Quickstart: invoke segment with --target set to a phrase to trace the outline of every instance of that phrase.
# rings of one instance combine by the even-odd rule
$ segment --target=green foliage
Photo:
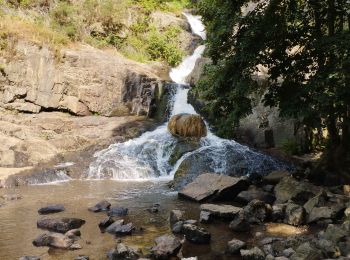
[[[301,153],[301,149],[300,145],[294,140],[290,139],[283,142],[282,147],[282,148],[287,154],[292,155],[300,155]]]
[[[261,90],[265,93],[264,100],[266,106],[278,106],[282,116],[299,119],[305,126],[312,129],[324,127],[328,129],[329,139],[333,146],[341,143],[349,148],[350,110],[350,46],[349,15],[350,5],[349,1],[322,0],[318,1],[310,0],[273,0],[260,2],[252,12],[243,13],[244,6],[251,2],[247,0],[200,0],[198,8],[200,13],[203,17],[208,31],[207,54],[213,61],[213,65],[207,70],[205,78],[199,85],[198,89],[205,98],[208,104],[206,109],[210,112],[209,120],[226,135],[232,135],[234,127],[238,125],[240,119],[251,112],[251,94]],[[269,72],[264,88],[253,79],[252,75],[258,71],[258,65],[264,66]]]
[[[172,12],[178,12],[182,11],[184,8],[187,8],[191,6],[191,1],[189,0],[134,0],[135,3],[142,7],[143,7],[146,12],[151,12],[157,10]]]

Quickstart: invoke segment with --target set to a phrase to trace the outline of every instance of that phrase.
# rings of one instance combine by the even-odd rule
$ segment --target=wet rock
[[[114,223],[107,227],[106,231],[111,234],[120,235],[130,235],[133,231],[135,228],[132,223],[124,224],[124,220],[118,220],[114,222]]]
[[[274,185],[268,184],[266,186],[265,184],[262,188],[263,190],[269,193],[272,193],[274,189]]]
[[[108,216],[126,216],[128,213],[128,209],[124,207],[120,207],[114,206],[116,207],[111,207],[108,212]]]
[[[292,260],[317,260],[322,259],[321,252],[314,247],[308,242],[306,242],[302,244],[296,249],[296,252],[289,258]]]
[[[265,255],[262,250],[257,247],[255,247],[247,250],[241,249],[240,252],[241,256],[243,260],[263,260],[265,259]]]
[[[179,197],[189,199],[200,202],[205,201],[218,201],[222,200],[233,199],[239,193],[244,190],[248,187],[248,180],[244,177],[239,178],[216,174],[205,173],[200,175],[191,183],[187,185],[178,193]]]
[[[64,206],[61,204],[56,204],[54,205],[50,205],[39,209],[38,212],[38,213],[42,215],[56,213],[61,212],[65,210]]]
[[[198,138],[205,137],[207,134],[207,129],[203,119],[199,115],[191,114],[179,114],[172,117],[171,118],[168,123],[168,129],[170,133],[174,136],[179,137],[191,137]]]
[[[94,206],[87,209],[90,211],[95,212],[108,211],[110,208],[111,204],[106,200],[103,200],[99,202]]]
[[[182,232],[182,230],[184,223],[183,221],[179,221],[175,223],[172,228],[172,232],[176,234],[178,234]]]
[[[44,218],[46,219],[41,219],[37,221],[37,227],[43,229],[44,229],[55,232],[61,233],[65,233],[70,230],[80,228],[84,223],[85,225],[85,220],[80,219],[76,218]]]
[[[158,203],[154,203],[156,204],[153,204],[151,208],[147,209],[150,213],[158,213],[160,208],[160,204]]]
[[[246,220],[245,215],[243,211],[242,211],[230,222],[229,227],[232,231],[241,232],[246,232],[250,230],[250,225],[248,221]]]
[[[34,246],[39,247],[49,247],[63,249],[72,250],[81,249],[82,247],[78,244],[77,244],[75,239],[69,238],[68,236],[58,233],[45,233],[40,235],[32,242]]]
[[[280,222],[284,220],[285,216],[285,212],[286,204],[276,204],[272,206],[271,219],[274,222]]]
[[[251,185],[247,191],[243,191],[238,194],[236,198],[239,202],[245,203],[249,203],[251,201],[256,199],[262,201],[266,203],[271,204],[275,201],[275,197],[271,193],[267,192],[260,188],[258,188],[253,185]]]
[[[179,239],[172,235],[164,235],[155,239],[156,246],[152,247],[151,251],[153,256],[157,259],[168,259],[172,256],[176,256],[180,250],[182,246],[182,245]]]
[[[292,256],[295,252],[296,251],[292,248],[288,248],[282,251],[283,256],[288,257],[288,258]]]
[[[287,176],[289,177],[285,177],[276,185],[274,190],[276,199],[276,203],[284,203],[291,200],[297,204],[302,205],[310,199],[320,192],[320,187],[315,186],[305,181],[298,181],[294,178]]]
[[[200,207],[201,211],[208,212],[209,212],[212,217],[220,218],[230,220],[234,219],[239,212],[242,211],[242,208],[229,205],[206,204],[202,204]]]
[[[105,220],[100,221],[99,226],[100,229],[103,230],[105,229],[115,222],[113,218],[112,217],[108,217],[108,218],[103,219]]]
[[[200,222],[203,223],[210,223],[212,220],[211,213],[207,211],[201,211],[200,214]]]
[[[329,224],[327,228],[324,233],[324,238],[333,242],[336,243],[338,242],[344,238],[348,235],[347,230],[342,227],[343,226],[338,226],[333,224]]]
[[[172,210],[170,213],[170,224],[172,225],[177,222],[182,221],[184,220],[184,216],[185,212],[181,210]]]
[[[22,195],[18,194],[7,194],[0,196],[6,201],[10,201],[19,200],[23,198]]]
[[[246,246],[246,243],[240,240],[236,239],[232,239],[232,240],[228,242],[227,251],[230,254],[238,254],[240,250]]]
[[[191,220],[186,220],[185,219],[184,224],[189,224],[196,225],[198,221],[196,220],[189,219]]]
[[[255,223],[260,224],[258,223],[263,223],[268,216],[269,212],[267,207],[265,203],[261,201],[257,200],[253,200],[243,209],[244,211],[245,220],[250,223]]]
[[[210,243],[211,238],[211,234],[203,228],[201,228],[191,224],[184,224],[182,230],[182,232],[185,236],[187,240],[196,244],[206,244]]]
[[[284,177],[289,176],[290,176],[290,173],[286,171],[273,171],[267,175],[263,177],[264,182],[267,183],[272,184],[276,184],[280,182]]]
[[[20,257],[19,260],[40,260],[40,257],[34,256],[22,256],[24,257]]]
[[[296,204],[290,203],[288,203],[286,207],[285,214],[285,223],[292,225],[297,226],[301,225],[305,223],[305,211],[303,207]]]
[[[139,255],[139,250],[132,247],[130,247],[122,243],[119,243],[115,246],[117,247],[109,252],[108,252],[107,256],[109,260],[135,260],[139,259],[140,253]]]
[[[79,229],[74,229],[67,231],[65,234],[65,236],[76,241],[76,240],[80,239],[81,233]]]
[[[336,257],[339,251],[337,247],[332,241],[324,239],[319,239],[321,240],[316,240],[316,246],[321,252],[322,250],[323,255],[324,255],[331,258]]]
[[[193,139],[183,138],[185,139],[179,139],[171,153],[169,160],[170,165],[175,165],[178,160],[186,153],[191,152],[199,148],[200,147],[200,143],[199,140]]]
[[[89,260],[90,258],[88,256],[80,255],[76,257],[75,256],[74,260]]]

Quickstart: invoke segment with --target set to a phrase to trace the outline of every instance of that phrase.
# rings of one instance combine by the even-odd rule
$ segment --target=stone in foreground
[[[124,224],[124,220],[117,220],[106,229],[107,232],[111,234],[120,235],[130,235],[133,231],[135,228],[132,223]]]
[[[103,200],[99,202],[94,206],[87,209],[90,211],[95,212],[108,211],[111,205],[108,201],[104,200]]]
[[[64,206],[61,204],[57,204],[53,205],[50,205],[39,209],[38,212],[39,214],[43,215],[47,214],[51,214],[61,212],[65,210]]]
[[[111,250],[107,255],[108,259],[111,260],[135,260],[139,259],[140,254],[138,249],[128,246],[122,243],[118,243],[115,249]]]
[[[248,180],[244,177],[239,178],[237,177],[232,177],[224,175],[206,173],[198,176],[195,180],[184,187],[178,194],[179,197],[190,199],[198,202],[207,201],[218,201],[231,200],[236,197],[237,194],[244,190],[248,187]]]
[[[112,206],[108,212],[108,216],[126,216],[128,214],[128,210],[127,208],[114,206],[113,208]]]
[[[236,239],[232,239],[232,240],[228,242],[227,252],[230,254],[238,254],[240,250],[241,249],[245,247],[246,245],[246,243],[240,240]]]
[[[170,213],[170,224],[172,225],[176,223],[177,222],[182,221],[184,220],[184,216],[185,212],[181,210],[172,210]]]
[[[84,223],[85,225],[85,220],[84,220],[77,218],[44,218],[46,219],[41,219],[37,221],[37,227],[43,229],[49,230],[49,231],[61,233],[65,233],[70,230],[80,228]]]
[[[211,234],[207,231],[204,229],[191,224],[184,224],[182,228],[182,232],[185,236],[187,240],[193,243],[198,244],[206,244],[210,243],[211,238]]]
[[[22,256],[24,257],[20,257],[19,260],[40,260],[40,257],[34,256]]]
[[[215,217],[230,220],[234,219],[236,215],[238,215],[242,208],[229,205],[206,204],[203,204],[200,206],[201,212],[201,214],[203,214],[202,211],[207,212],[213,217]]]
[[[34,246],[39,247],[45,247],[58,248],[60,249],[75,250],[83,248],[76,242],[76,240],[80,239],[76,237],[74,238],[70,238],[68,234],[52,233],[44,233],[40,235],[32,242]]]
[[[240,252],[241,255],[243,260],[265,260],[265,255],[262,250],[257,247],[255,247],[247,250],[241,249]]]
[[[153,256],[157,259],[168,259],[173,256],[176,256],[180,250],[182,246],[182,245],[179,239],[172,235],[164,235],[155,239],[156,246],[152,247],[151,251]]]

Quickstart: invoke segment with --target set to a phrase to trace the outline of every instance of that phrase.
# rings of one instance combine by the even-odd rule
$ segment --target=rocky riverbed
[[[328,188],[316,186],[305,180],[299,180],[286,172],[273,172],[260,180],[243,177],[238,178],[213,174],[203,174],[186,186],[178,193],[169,189],[166,182],[137,182],[89,181],[72,181],[56,185],[30,186],[13,189],[2,189],[3,205],[0,211],[0,217],[5,222],[1,231],[1,258],[10,259],[26,255],[35,255],[42,259],[76,259],[83,255],[92,259],[185,259],[191,257],[201,259],[348,259],[350,251],[349,221],[350,199],[348,185]],[[23,217],[27,221],[20,221]]]

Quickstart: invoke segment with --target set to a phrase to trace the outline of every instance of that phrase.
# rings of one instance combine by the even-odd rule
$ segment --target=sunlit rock
[[[168,124],[168,129],[171,134],[178,137],[189,137],[198,138],[205,137],[207,134],[207,129],[205,124],[203,120],[199,115],[189,114],[180,114],[173,116],[170,120]]]

